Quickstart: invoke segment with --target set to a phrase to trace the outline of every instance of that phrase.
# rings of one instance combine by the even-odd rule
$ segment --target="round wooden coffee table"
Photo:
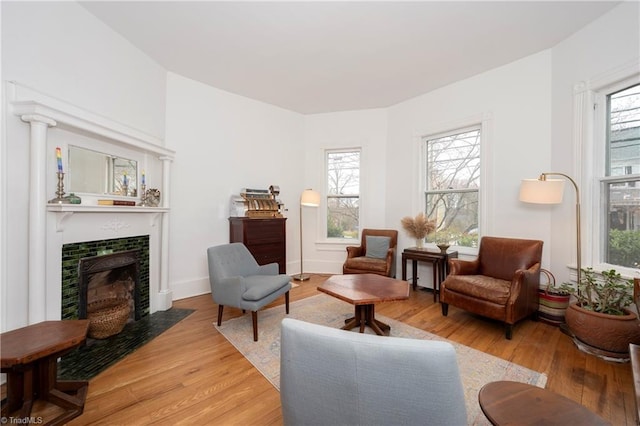
[[[611,425],[603,419],[590,411],[585,407],[563,396],[545,389],[523,383],[507,381],[499,381],[490,383],[482,387],[478,397],[481,409],[490,422],[494,425],[557,425],[561,426],[572,425]]]

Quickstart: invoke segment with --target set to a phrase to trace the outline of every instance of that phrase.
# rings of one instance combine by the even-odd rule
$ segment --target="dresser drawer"
[[[229,218],[230,224],[230,242],[241,242],[245,244],[256,260],[261,265],[275,262],[279,264],[279,270],[282,274],[286,273],[286,218],[275,218],[261,219],[241,217],[234,217]]]

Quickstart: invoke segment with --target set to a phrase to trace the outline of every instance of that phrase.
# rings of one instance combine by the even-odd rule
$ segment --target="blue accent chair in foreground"
[[[281,352],[280,393],[284,425],[448,425],[467,425],[466,404],[454,347],[447,342],[389,337],[356,333],[309,323],[285,317],[281,326]]]

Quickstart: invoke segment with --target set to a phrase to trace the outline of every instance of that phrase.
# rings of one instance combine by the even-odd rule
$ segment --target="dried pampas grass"
[[[401,224],[403,228],[407,233],[410,236],[417,239],[424,239],[427,235],[435,230],[435,221],[427,219],[427,218],[423,212],[420,212],[415,218],[409,217],[405,217],[401,219]]]

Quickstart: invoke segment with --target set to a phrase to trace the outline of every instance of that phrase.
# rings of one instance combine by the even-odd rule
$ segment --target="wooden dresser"
[[[276,262],[279,264],[279,273],[286,274],[286,218],[259,218],[237,217],[230,217],[230,242],[240,242],[244,243],[260,265]]]

